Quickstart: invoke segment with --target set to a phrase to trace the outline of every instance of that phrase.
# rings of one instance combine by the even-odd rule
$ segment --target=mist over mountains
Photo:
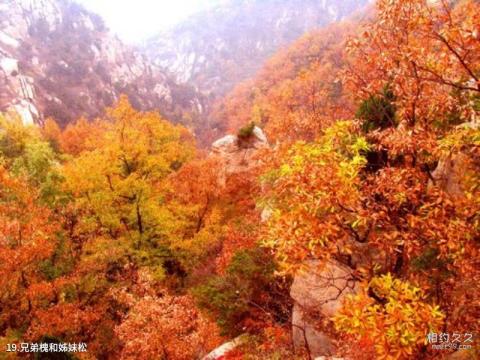
[[[288,44],[307,31],[344,18],[367,2],[350,0],[339,3],[332,0],[315,1],[309,0],[283,1],[223,1],[214,3],[211,10],[198,13],[171,29],[150,39],[144,48],[135,48],[125,44],[108,30],[102,18],[70,0],[5,0],[0,5],[0,70],[1,74],[0,107],[1,111],[14,110],[27,122],[42,123],[46,117],[54,117],[62,126],[82,116],[90,118],[98,116],[105,107],[113,104],[122,93],[128,95],[133,105],[142,110],[158,110],[167,118],[195,129],[201,128],[208,113],[212,100],[226,93],[241,81],[253,75],[277,49]]]
[[[254,75],[264,62],[280,48],[289,44],[306,32],[346,18],[353,12],[365,6],[366,0],[348,0],[344,1],[328,0],[317,1],[313,0],[250,0],[248,1],[225,1],[210,10],[196,14],[173,28],[150,39],[145,46],[146,52],[155,63],[169,69],[179,82],[192,84],[203,93],[213,96],[223,95],[234,87],[238,82]]]
[[[98,0],[100,15],[85,9],[90,0],[0,0],[0,347],[1,359],[203,360],[250,359],[275,360],[349,359],[450,360],[479,359],[480,259],[480,0],[379,0],[210,0],[210,9],[186,18],[202,0],[174,2],[143,0]],[[163,24],[164,15],[183,14],[185,20],[142,44],[137,15],[150,9],[162,9],[153,27]],[[111,21],[112,14],[126,18],[123,26]],[[114,36],[130,26],[132,37]]]

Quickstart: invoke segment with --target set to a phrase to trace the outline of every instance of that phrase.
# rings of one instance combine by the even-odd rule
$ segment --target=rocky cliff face
[[[240,81],[254,75],[266,59],[281,47],[290,43],[309,30],[340,20],[367,4],[367,0],[229,0],[222,2],[211,10],[200,13],[174,28],[155,37],[146,44],[146,51],[156,63],[171,70],[180,82],[193,84],[204,93],[215,96],[224,94]]]
[[[82,116],[92,117],[98,115],[105,107],[110,105],[123,93],[127,94],[135,107],[145,110],[150,109],[160,109],[167,118],[178,121],[187,120],[185,114],[199,114],[203,112],[203,101],[191,87],[176,84],[162,68],[151,63],[145,56],[123,44],[119,39],[111,35],[101,19],[70,0],[2,0],[0,4],[0,111],[14,110],[19,113],[24,121],[30,123],[40,123],[45,118],[50,116],[63,124]]]

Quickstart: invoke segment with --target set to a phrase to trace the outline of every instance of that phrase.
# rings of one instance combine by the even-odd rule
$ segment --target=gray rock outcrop
[[[290,293],[294,301],[292,323],[293,341],[296,349],[307,349],[312,357],[331,356],[335,354],[334,342],[326,332],[317,327],[322,320],[334,316],[342,306],[343,299],[350,294],[355,294],[358,290],[358,284],[352,274],[351,269],[335,261],[329,261],[324,265],[319,261],[312,260],[305,263],[303,268],[295,277]]]
[[[261,162],[257,157],[259,150],[270,147],[268,141],[264,133],[260,128],[255,126],[252,131],[252,134],[246,139],[241,139],[236,135],[228,135],[214,142],[211,149],[211,155],[219,158],[222,164],[222,172],[220,176],[219,182],[223,187],[229,177],[249,171],[254,168]]]

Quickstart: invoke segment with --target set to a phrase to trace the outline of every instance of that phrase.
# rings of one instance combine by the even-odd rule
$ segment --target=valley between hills
[[[437,359],[460,360],[479,359],[480,269],[480,7],[479,1],[375,0],[217,0],[177,24],[133,45],[124,41],[109,28],[102,17],[73,0],[0,0],[0,359],[103,359],[218,360]]]

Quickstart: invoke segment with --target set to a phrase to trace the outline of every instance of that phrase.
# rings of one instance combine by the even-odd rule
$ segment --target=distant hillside
[[[252,121],[262,126],[270,139],[311,140],[325,127],[340,119],[348,119],[354,115],[354,103],[350,93],[344,91],[341,79],[342,72],[347,66],[345,47],[347,39],[358,31],[360,18],[356,18],[349,21],[332,24],[323,29],[310,32],[277,53],[269,59],[253,78],[243,81],[224,97],[216,101],[210,116],[208,125],[212,139],[226,132],[234,132]]]
[[[122,93],[127,94],[134,106],[140,109],[159,109],[169,119],[186,123],[195,115],[203,112],[202,100],[191,87],[176,84],[160,67],[151,63],[144,55],[125,45],[108,31],[100,17],[87,11],[82,7],[69,0],[5,0],[0,3],[0,111],[15,110],[20,113],[25,122],[41,123],[46,117],[52,116],[63,125],[81,116],[93,117],[99,115],[106,106],[110,106]]]
[[[287,45],[308,31],[340,20],[366,5],[368,0],[241,0],[230,0],[222,2],[211,10],[194,15],[187,21],[151,39],[146,45],[146,52],[158,64],[167,68],[176,75],[179,82],[193,84],[204,93],[214,97],[225,94],[241,81],[254,75],[267,59],[283,46]]]

